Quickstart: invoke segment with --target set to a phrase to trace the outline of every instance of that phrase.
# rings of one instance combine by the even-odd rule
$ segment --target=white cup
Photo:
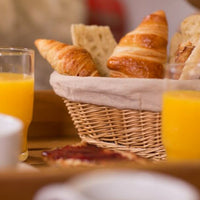
[[[0,114],[0,169],[14,168],[18,162],[19,154],[20,154],[21,138],[22,131],[23,127],[23,123],[18,119],[14,117],[8,115],[2,114]]]
[[[34,200],[97,200],[198,200],[199,198],[197,190],[189,184],[183,181],[173,177],[161,174],[155,173],[136,171],[99,171],[87,174],[82,175],[72,180],[68,183],[64,184],[56,184],[44,187],[35,196]]]

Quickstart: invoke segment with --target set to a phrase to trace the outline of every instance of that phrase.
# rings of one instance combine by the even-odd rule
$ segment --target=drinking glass
[[[22,142],[21,152],[19,156],[19,160],[22,161],[26,160],[28,156],[27,140],[27,136],[28,128],[32,119],[33,106],[34,90],[34,51],[30,49],[22,48],[0,48],[0,113],[2,113],[14,116],[22,120],[24,125],[21,144]]]
[[[184,160],[200,160],[200,82],[199,78],[200,72],[200,63],[192,63],[190,64],[171,64],[167,64],[165,70],[166,68],[165,81],[165,90],[163,96],[162,123],[162,138],[163,144],[166,150],[167,155],[167,159],[171,161]],[[182,76],[182,71],[186,66],[189,70],[186,77],[191,80],[179,80]]]

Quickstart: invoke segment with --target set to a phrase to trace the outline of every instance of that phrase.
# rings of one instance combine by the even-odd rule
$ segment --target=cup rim
[[[34,54],[34,50],[30,48],[16,47],[0,47],[0,56],[5,55],[32,55]]]

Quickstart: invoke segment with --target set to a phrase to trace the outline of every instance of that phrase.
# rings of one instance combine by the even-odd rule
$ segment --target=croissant
[[[55,70],[61,74],[65,74],[73,76],[99,76],[99,74],[95,66],[95,64],[90,54],[84,49],[80,47],[69,45],[53,40],[41,39],[40,39],[35,40],[35,44],[42,57],[44,57]]]
[[[166,17],[164,11],[157,11],[145,17],[141,24],[134,30],[125,35],[120,41],[114,50],[113,54],[111,56],[108,60],[107,65],[110,70],[111,68],[110,77],[123,77],[146,78],[163,78],[164,70],[163,63],[165,63],[167,59],[167,54],[168,32],[168,26]]]

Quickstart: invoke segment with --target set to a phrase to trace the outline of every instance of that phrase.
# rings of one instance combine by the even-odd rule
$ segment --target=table
[[[26,162],[37,169],[36,171],[27,171],[21,172],[14,170],[0,172],[0,199],[14,199],[27,200],[32,199],[36,191],[43,186],[47,184],[59,182],[63,182],[68,180],[76,175],[93,170],[105,168],[112,169],[122,169],[141,170],[154,171],[166,174],[180,178],[192,184],[200,190],[200,162],[190,163],[170,163],[164,162],[155,164],[151,163],[143,165],[129,162],[121,164],[110,165],[102,167],[102,166],[88,168],[84,167],[69,167],[64,169],[49,167],[44,161],[41,156],[41,151],[63,146],[67,144],[73,144],[79,142],[80,140],[77,135],[77,133],[64,105],[61,98],[57,97],[52,91],[35,91],[35,97],[33,121],[29,130],[28,147],[29,145],[29,157]]]

